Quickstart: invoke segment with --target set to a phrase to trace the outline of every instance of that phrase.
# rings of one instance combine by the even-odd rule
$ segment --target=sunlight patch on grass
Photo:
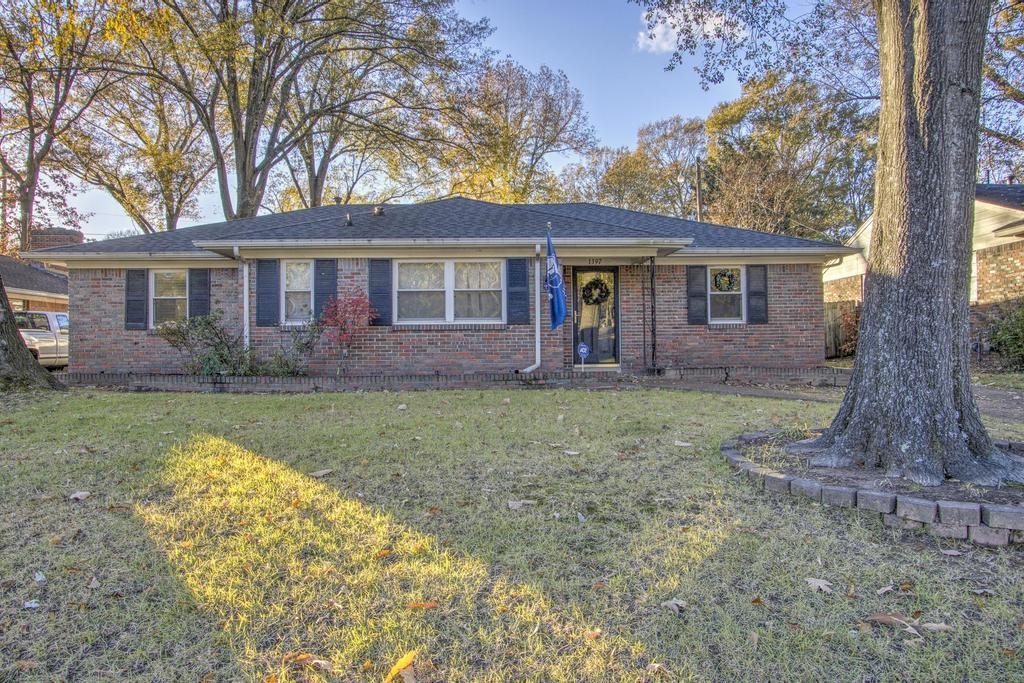
[[[307,652],[330,664],[333,674],[344,678],[383,673],[408,650],[418,650],[418,662],[429,661],[439,679],[506,680],[507,676],[552,679],[603,678],[613,661],[617,669],[642,675],[652,660],[643,645],[587,621],[579,610],[561,610],[537,587],[491,575],[483,561],[441,548],[436,540],[273,460],[265,459],[222,438],[197,437],[173,452],[164,475],[173,492],[164,500],[139,506],[139,513],[200,606],[216,615],[231,638],[242,667],[262,675],[276,674],[281,682],[297,677],[328,678],[326,672],[287,664],[289,653]],[[704,553],[714,550],[706,541],[699,546]]]

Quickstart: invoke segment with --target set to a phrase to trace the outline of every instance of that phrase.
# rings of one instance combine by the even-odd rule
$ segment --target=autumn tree
[[[708,218],[720,223],[803,237],[839,239],[848,235],[870,214],[874,159],[875,118],[873,112],[834,94],[826,94],[815,84],[776,72],[745,82],[740,98],[716,106],[705,124],[709,138],[706,203]]]
[[[542,65],[536,73],[509,59],[484,64],[475,79],[455,90],[443,116],[443,135],[454,143],[441,149],[439,163],[446,184],[439,194],[455,194],[504,203],[527,202],[542,194],[556,180],[550,165],[551,156],[569,153],[583,154],[594,146],[594,134],[583,105],[582,93],[572,85],[566,75]]]
[[[142,0],[132,13],[131,53],[148,55],[144,63],[126,62],[119,67],[124,73],[161,79],[188,100],[204,130],[212,153],[223,213],[228,220],[257,214],[277,167],[322,120],[351,106],[351,99],[316,98],[316,73],[333,59],[345,66],[355,54],[357,63],[378,62],[401,68],[409,63],[438,64],[477,44],[488,29],[485,23],[468,23],[452,10],[453,0],[406,0],[339,3],[328,0],[264,0],[248,3],[192,3],[181,0]],[[356,93],[357,100],[367,93]]]
[[[14,195],[13,219],[16,223],[21,250],[30,249],[39,192],[45,184],[44,174],[60,138],[80,124],[96,98],[118,78],[105,67],[112,54],[112,46],[109,40],[111,8],[107,0],[0,0],[0,163],[7,192]],[[62,185],[64,178],[51,178],[51,184]],[[60,201],[62,193],[56,192],[53,197]]]
[[[55,163],[85,182],[105,190],[144,233],[176,229],[181,218],[198,218],[198,194],[205,189],[214,166],[202,125],[188,101],[162,80],[148,75],[123,79],[98,97],[89,113],[76,128],[67,132],[62,138],[55,157]]]
[[[876,0],[876,15],[881,83],[874,219],[857,356],[848,390],[834,421],[816,444],[822,449],[812,462],[826,466],[858,465],[876,467],[927,486],[952,478],[983,484],[1024,480],[1022,464],[996,448],[982,424],[970,384],[967,294],[985,38],[990,6],[986,1],[928,2],[921,0]],[[681,54],[703,46],[712,71],[726,69],[752,55],[772,68],[799,55],[808,28],[786,14],[787,6],[758,0],[645,0],[649,21],[657,25],[671,16]],[[700,33],[709,21],[725,16],[734,31],[709,37]]]

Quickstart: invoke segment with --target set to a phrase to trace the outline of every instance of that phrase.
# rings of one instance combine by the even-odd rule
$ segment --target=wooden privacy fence
[[[855,301],[840,301],[838,302],[826,302],[824,310],[825,316],[825,336],[826,358],[834,358],[851,355],[849,352],[844,352],[843,347],[856,333],[855,321],[859,304]],[[844,315],[848,319],[844,325]]]

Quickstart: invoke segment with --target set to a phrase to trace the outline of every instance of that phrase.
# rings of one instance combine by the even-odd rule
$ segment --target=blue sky
[[[487,44],[534,70],[542,64],[562,70],[583,93],[590,120],[602,145],[631,146],[640,125],[674,115],[705,116],[716,103],[736,97],[740,88],[734,83],[728,83],[703,91],[692,68],[686,65],[668,73],[664,69],[670,56],[672,41],[666,31],[658,34],[653,41],[648,38],[640,7],[622,0],[458,0],[458,11],[467,18],[489,17],[495,30]],[[88,238],[98,239],[111,232],[132,229],[132,223],[114,202],[98,189],[77,197],[76,206],[93,214],[84,228]],[[214,195],[202,199],[203,222],[222,220],[218,200]]]

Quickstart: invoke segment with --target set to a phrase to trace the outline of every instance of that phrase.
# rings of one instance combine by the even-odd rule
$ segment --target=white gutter
[[[22,258],[46,262],[60,261],[93,260],[111,261],[122,260],[147,260],[160,259],[230,261],[230,258],[204,251],[167,252],[63,252],[46,250],[48,251],[32,251],[21,253]]]
[[[367,238],[363,239],[290,239],[264,240],[197,240],[192,243],[198,248],[207,249],[234,247],[250,248],[269,247],[287,247],[298,248],[332,246],[368,246],[391,247],[418,246],[460,247],[487,246],[536,246],[533,239],[519,238],[456,238],[386,239]],[[664,239],[648,238],[560,238],[558,243],[568,246],[598,247],[603,246],[636,246],[669,247],[678,248],[692,244],[693,238]]]
[[[541,246],[539,243],[535,245],[535,287],[537,293],[535,307],[535,362],[530,366],[519,371],[521,373],[531,373],[539,368],[542,362],[541,353],[541,318],[542,300],[541,277],[541,260],[540,256]]]
[[[719,256],[740,255],[786,256],[807,254],[838,255],[852,254],[860,252],[860,249],[841,245],[814,247],[774,248],[690,248],[682,250],[671,256],[683,256],[688,257],[699,255]]]

